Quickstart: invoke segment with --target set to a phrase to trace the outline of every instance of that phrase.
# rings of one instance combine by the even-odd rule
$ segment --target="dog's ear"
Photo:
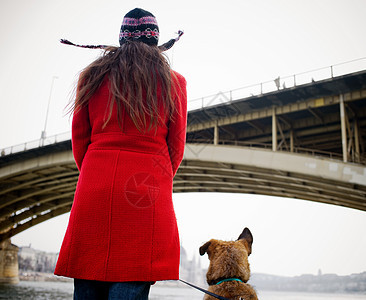
[[[204,254],[208,252],[208,249],[211,244],[211,241],[209,241],[207,242],[199,248],[199,252],[202,257]]]
[[[250,255],[252,251],[253,236],[248,228],[245,228],[238,238],[238,240],[244,240],[242,241],[246,242],[248,249],[248,255]]]

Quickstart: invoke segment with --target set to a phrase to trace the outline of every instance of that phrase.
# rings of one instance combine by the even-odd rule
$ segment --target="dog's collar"
[[[221,280],[214,285],[218,285],[224,282],[232,281],[236,281],[244,283],[243,282],[241,279],[237,278],[227,278],[222,280]]]

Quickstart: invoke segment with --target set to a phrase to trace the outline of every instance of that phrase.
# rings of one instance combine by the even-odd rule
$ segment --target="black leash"
[[[181,279],[179,279],[179,281],[196,289],[201,291],[202,292],[207,294],[217,299],[224,300],[230,300],[230,299],[223,297],[208,291],[192,284],[185,281]]]

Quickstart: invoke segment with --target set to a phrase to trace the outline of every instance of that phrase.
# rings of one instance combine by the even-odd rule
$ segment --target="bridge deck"
[[[345,105],[347,144],[347,161],[365,162],[366,158],[366,71],[355,73],[306,84],[269,93],[229,102],[225,98],[217,105],[189,112],[187,141],[191,143],[199,142],[214,143],[215,137],[215,126],[217,126],[218,143],[260,147],[273,149],[273,115],[276,119],[277,150],[291,151],[301,153],[315,153],[336,158],[343,159],[342,136],[340,106],[340,95],[343,95]]]

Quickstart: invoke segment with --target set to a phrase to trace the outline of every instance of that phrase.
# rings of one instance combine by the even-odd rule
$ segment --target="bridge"
[[[190,101],[187,130],[187,143],[183,161],[174,180],[173,192],[219,192],[261,194],[320,202],[366,211],[366,70],[334,76],[334,67],[329,67],[330,75],[317,78],[318,72],[312,72],[310,81],[300,82],[305,73],[231,91]],[[78,174],[71,150],[70,133],[2,150],[0,160],[0,242],[5,243],[13,236],[35,225],[69,211],[71,207]]]

